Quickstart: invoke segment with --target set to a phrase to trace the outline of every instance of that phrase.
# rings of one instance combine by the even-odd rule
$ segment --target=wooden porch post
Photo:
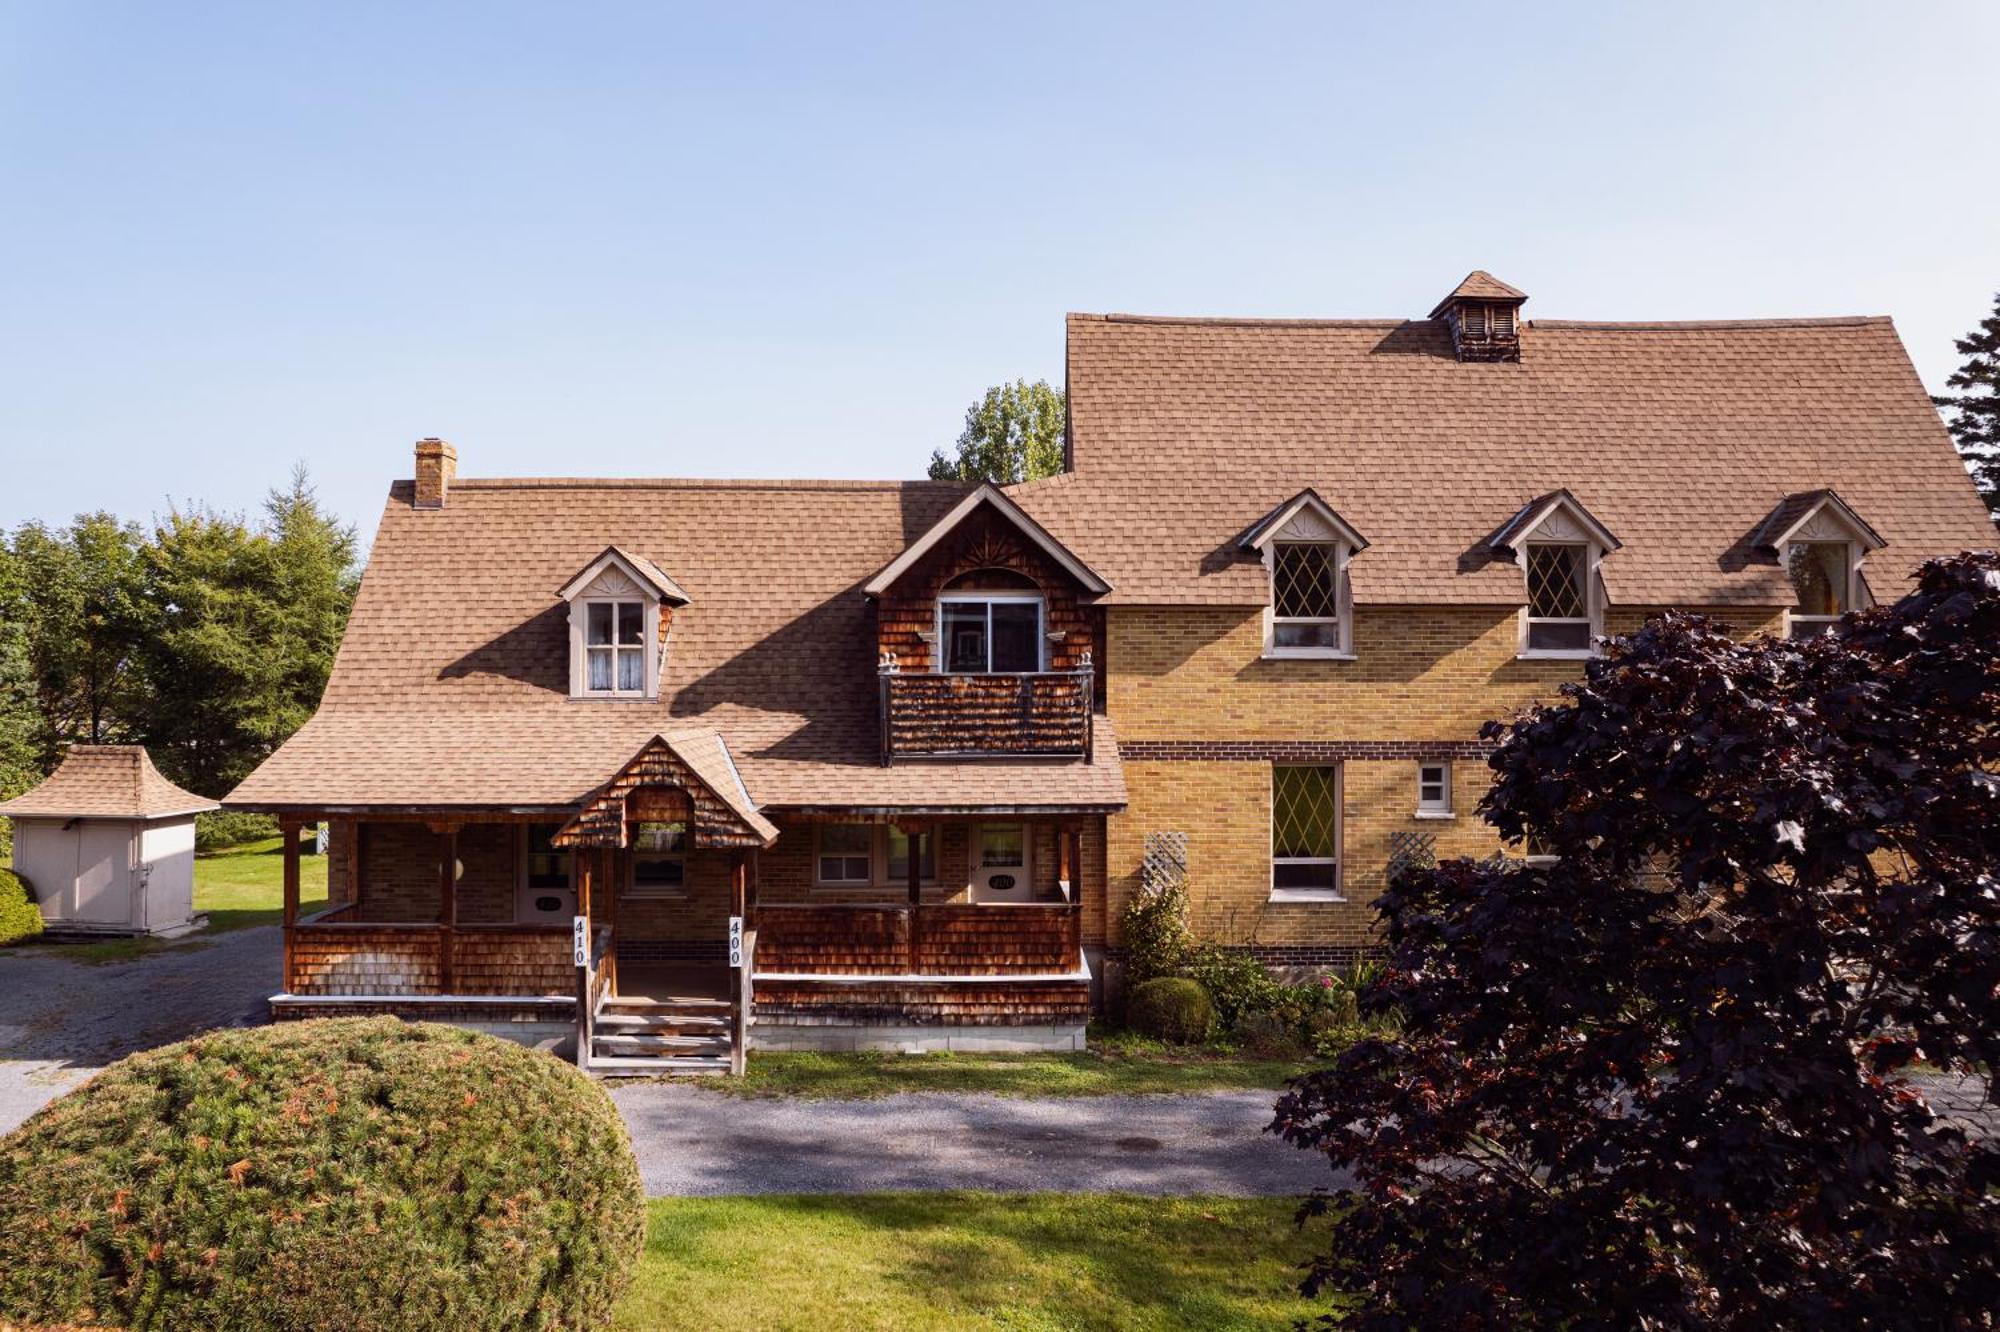
[[[1064,830],[1065,849],[1069,875],[1069,912],[1074,946],[1074,965],[1080,972],[1083,967],[1083,922],[1084,904],[1082,827],[1073,825]]]
[[[589,857],[572,848],[570,855],[571,882],[575,886],[577,912],[585,921],[585,963],[576,968],[575,1061],[579,1068],[588,1069],[593,1041],[592,1024],[593,961],[595,954],[594,928],[590,920],[591,892],[592,888]]]
[[[731,914],[743,920],[742,963],[731,969],[731,1011],[730,1072],[741,1077],[747,1065],[747,1036],[752,996],[752,953],[754,942],[748,921],[749,896],[749,851],[739,850],[734,854],[731,877]]]
[[[918,972],[920,960],[919,916],[921,905],[921,839],[924,834],[914,825],[906,825],[903,829],[906,837],[907,861],[907,896],[909,912],[908,929],[908,971],[913,974]]]
[[[283,973],[282,988],[288,993],[292,992],[294,977],[294,948],[300,896],[300,850],[299,839],[302,826],[297,820],[280,820],[283,862],[282,876],[283,888]]]
[[[615,863],[615,849],[597,848],[591,854],[596,863],[597,875],[602,888],[605,921],[612,931],[612,944],[604,960],[607,993],[614,996],[619,993],[617,963],[617,905],[619,893],[613,870]]]
[[[440,882],[441,887],[439,972],[441,994],[455,994],[455,952],[457,840],[458,828],[456,824],[446,824],[439,827],[441,857]]]

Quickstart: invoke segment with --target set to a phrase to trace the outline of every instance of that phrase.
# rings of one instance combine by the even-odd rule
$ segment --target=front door
[[[517,893],[515,920],[521,924],[568,925],[576,911],[574,887],[570,880],[570,857],[568,852],[552,846],[549,840],[561,825],[527,825],[523,833],[525,844]]]
[[[1026,902],[1032,898],[1029,842],[1026,824],[985,824],[976,826],[972,856],[971,890],[974,902]]]

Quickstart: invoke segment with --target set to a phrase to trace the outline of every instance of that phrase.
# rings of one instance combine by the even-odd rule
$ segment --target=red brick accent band
[[[1335,762],[1345,760],[1438,760],[1455,759],[1484,760],[1492,750],[1490,743],[1480,740],[1131,740],[1120,738],[1119,751],[1123,761],[1204,761]]]

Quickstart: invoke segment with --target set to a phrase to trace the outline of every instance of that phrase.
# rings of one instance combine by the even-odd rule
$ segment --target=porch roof
[[[441,713],[409,708],[323,709],[229,798],[229,807],[274,812],[344,809],[549,811],[579,806],[623,768],[655,736],[716,755],[724,770],[733,769],[752,811],[788,808],[990,812],[996,810],[1116,810],[1127,802],[1115,731],[1104,716],[1094,718],[1093,757],[1088,761],[909,760],[883,768],[875,752],[858,753],[838,736],[825,742],[799,717],[764,718],[747,710],[725,727],[662,725],[658,710],[646,705],[580,704],[542,709],[502,707]]]

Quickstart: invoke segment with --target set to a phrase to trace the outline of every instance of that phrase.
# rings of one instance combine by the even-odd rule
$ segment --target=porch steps
[[[603,999],[594,1020],[588,1070],[613,1076],[728,1074],[732,1061],[731,1009],[727,1001],[705,997],[673,997],[616,996]]]

